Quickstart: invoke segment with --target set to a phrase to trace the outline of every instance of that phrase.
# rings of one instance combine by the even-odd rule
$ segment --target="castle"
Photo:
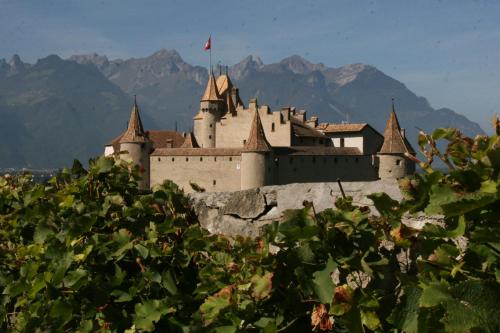
[[[415,163],[407,156],[415,154],[398,122],[393,106],[383,136],[368,124],[346,124],[318,123],[318,117],[306,118],[306,111],[297,111],[290,106],[274,112],[267,105],[259,106],[256,99],[251,99],[246,107],[227,73],[216,77],[211,73],[205,91],[201,99],[199,112],[194,116],[193,132],[184,134],[173,131],[145,131],[142,124],[138,104],[134,102],[127,130],[105,146],[105,156],[113,155],[139,165],[142,176],[139,187],[147,189],[168,179],[172,180],[187,192],[192,191],[192,183],[210,192],[243,190],[269,185],[276,185],[303,182],[364,181],[390,178],[397,179],[415,172]]]

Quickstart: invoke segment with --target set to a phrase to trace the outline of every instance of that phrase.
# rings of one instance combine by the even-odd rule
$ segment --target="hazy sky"
[[[140,57],[148,55],[161,48],[176,49],[187,62],[207,66],[209,56],[201,49],[210,32],[213,39],[213,60],[232,65],[250,54],[259,55],[265,63],[275,62],[295,53],[315,62],[321,62],[332,67],[358,62],[370,64],[404,83],[418,95],[426,97],[434,108],[449,107],[480,123],[486,129],[493,114],[500,113],[500,0],[405,1],[401,0],[289,1],[268,0],[264,1],[186,1],[150,1],[38,0],[28,1],[0,0],[0,56],[8,59],[16,52],[23,60],[32,62],[49,54],[58,54],[65,57],[75,54],[95,52],[114,58]]]

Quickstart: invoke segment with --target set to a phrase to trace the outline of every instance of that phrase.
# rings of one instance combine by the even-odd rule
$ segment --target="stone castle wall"
[[[221,191],[236,191],[241,189],[241,155],[233,156],[150,156],[151,178],[151,185],[161,184],[163,181],[168,179],[173,181],[187,192],[192,192],[190,182],[195,183],[210,192]]]

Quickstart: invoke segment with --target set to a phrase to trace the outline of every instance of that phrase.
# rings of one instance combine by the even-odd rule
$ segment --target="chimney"
[[[307,125],[313,128],[316,128],[318,125],[318,117],[314,116],[312,117],[308,120],[306,122]]]
[[[249,109],[252,109],[257,110],[258,107],[257,100],[256,98],[252,98],[254,99],[250,99],[249,104]]]
[[[233,87],[231,90],[231,97],[233,101],[233,104],[236,106],[238,106],[238,96],[239,92],[238,88]]]
[[[401,131],[400,132],[402,137],[405,138],[405,128],[401,128]]]

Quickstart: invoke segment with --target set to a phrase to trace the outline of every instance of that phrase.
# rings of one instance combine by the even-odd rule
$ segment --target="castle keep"
[[[391,178],[400,178],[415,172],[415,163],[407,156],[415,154],[397,120],[394,105],[383,135],[367,124],[341,124],[319,123],[317,117],[307,118],[306,111],[298,111],[289,106],[273,112],[267,105],[259,106],[256,99],[251,99],[246,108],[228,74],[219,75],[216,79],[212,73],[200,102],[200,109],[193,119],[193,133],[182,134],[174,131],[145,131],[142,125],[138,104],[134,102],[127,130],[105,146],[105,155],[113,155],[139,165],[142,176],[140,187],[145,189],[169,179],[176,183],[187,192],[191,191],[193,182],[207,191],[234,191],[270,185],[278,185],[301,182],[330,182],[340,179],[344,181],[366,181]]]

